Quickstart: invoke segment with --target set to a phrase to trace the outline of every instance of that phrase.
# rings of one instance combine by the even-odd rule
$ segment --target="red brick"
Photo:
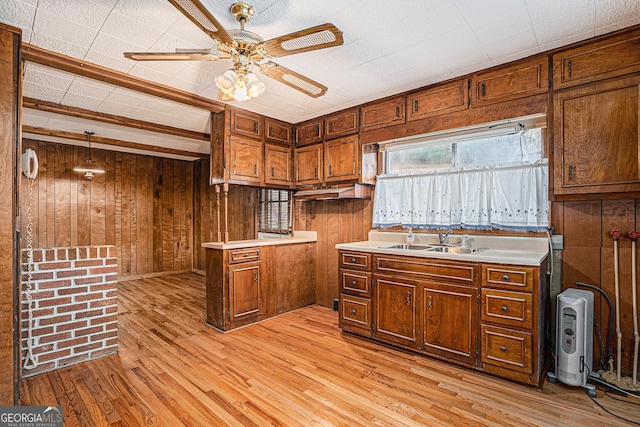
[[[95,342],[87,345],[79,346],[73,349],[73,351],[75,354],[87,352],[101,348],[104,345],[100,342]]]
[[[55,362],[41,363],[38,360],[38,366],[32,369],[24,369],[22,372],[22,376],[24,378],[36,375],[56,369],[55,368]],[[24,358],[23,363],[24,365]]]
[[[60,359],[58,362],[58,367],[63,367],[68,366],[79,363],[84,361],[89,360],[89,354],[83,354],[79,355],[76,355],[71,357]]]
[[[94,247],[90,247],[92,248],[89,248],[89,258],[97,258],[98,256],[98,248]]]
[[[39,282],[37,285],[38,290],[39,289],[44,289],[59,288],[71,286],[71,280],[67,279],[63,279],[65,280],[55,280]]]
[[[55,250],[51,249],[47,249],[49,250],[45,250],[45,260],[48,261],[54,261],[55,259]]]
[[[71,333],[69,332],[64,332],[62,333],[58,333],[50,335],[48,335],[40,337],[39,341],[37,341],[41,344],[49,343],[53,343],[71,338]]]
[[[87,301],[105,298],[103,293],[84,293],[86,294],[78,295],[74,296],[74,300],[77,302],[83,301]]]
[[[44,328],[35,327],[32,332],[32,336],[36,337],[40,336],[47,335],[54,333],[54,328],[52,327],[42,327]],[[26,329],[25,332],[27,332]]]
[[[56,277],[59,278],[71,277],[86,276],[87,274],[87,270],[85,269],[77,269],[75,270],[71,270],[57,271],[56,273]]]
[[[75,347],[86,343],[88,342],[88,337],[84,336],[85,337],[79,337],[68,340],[62,341],[57,342],[57,346],[59,349],[71,347]]]
[[[105,340],[111,338],[117,338],[118,335],[117,330],[113,330],[108,332],[97,334],[91,336],[91,342],[93,342]]]
[[[77,319],[93,317],[99,316],[103,314],[103,310],[102,309],[98,309],[96,310],[91,310],[80,312],[75,314],[75,318]]]
[[[110,314],[117,313],[118,311],[118,307],[116,306],[110,306],[105,309],[105,314]]]
[[[103,278],[98,276],[99,277],[92,277],[88,277],[77,278],[73,280],[76,285],[83,285],[88,284],[101,283],[103,282]]]
[[[86,259],[87,257],[88,249],[86,248],[78,248],[78,258],[76,259]]]
[[[72,260],[78,259],[77,258],[77,249],[75,248],[68,248],[67,253],[67,259]]]
[[[105,293],[105,297],[108,298],[116,298],[118,294],[117,288],[113,290],[109,291]],[[118,299],[114,300],[114,304],[118,301],[116,300]]]
[[[108,255],[108,248],[106,247],[101,247],[100,250],[100,258],[106,258]]]
[[[118,351],[117,345],[114,346],[100,350],[97,350],[90,353],[90,357],[91,359],[95,359],[106,356],[114,354],[116,354]]]
[[[40,281],[44,280],[53,279],[53,272],[34,272],[32,275],[32,280],[35,281]],[[23,282],[27,282],[29,280],[27,275],[23,272],[22,276],[22,280]]]
[[[33,310],[33,317],[37,319],[41,317],[50,316],[54,314],[54,309],[52,308],[47,308],[43,309]],[[28,317],[28,312],[27,315]]]
[[[90,288],[91,291],[112,290],[117,288],[115,283],[100,283],[91,285]]]
[[[72,303],[71,302],[71,298],[69,297],[63,297],[59,298],[54,298],[50,299],[38,300],[38,307],[40,308],[58,306],[68,304]]]
[[[90,325],[95,325],[112,322],[116,322],[117,320],[117,315],[110,315],[112,316],[108,316],[97,318],[91,319],[90,323],[92,324]]]
[[[43,256],[42,250],[33,250],[33,261],[37,263],[42,262]]]
[[[50,290],[46,291],[44,291],[32,292],[31,294],[33,301],[38,300],[55,297],[55,295],[54,291]],[[28,302],[28,301],[25,295],[25,297],[23,300],[24,302]]]
[[[81,321],[77,321],[75,322],[56,325],[56,332],[60,332],[79,329],[84,328],[88,325],[88,323],[85,319]]]
[[[79,294],[84,293],[88,291],[88,289],[85,285],[84,287],[70,287],[72,288],[58,290],[58,294],[61,295],[66,295]]]
[[[39,326],[41,326],[54,325],[54,324],[67,322],[71,320],[71,315],[61,315],[63,316],[58,316],[45,318],[41,318],[38,320]]]
[[[92,327],[75,331],[75,336],[82,336],[94,334],[103,332],[103,327],[101,326],[95,326],[93,327]]]
[[[117,248],[114,246],[113,246],[109,248],[109,257],[113,258],[117,258]]]
[[[73,304],[62,306],[57,307],[57,311],[58,313],[62,313],[74,311],[86,310],[88,308],[88,304],[86,303],[80,303],[76,304]]]
[[[117,273],[117,267],[115,266],[107,266],[105,267],[100,267],[90,268],[89,270],[89,274],[93,275],[97,275],[110,274]]]
[[[57,252],[57,256],[58,260],[66,260],[67,258],[67,250],[65,249],[58,249]]]
[[[67,261],[58,261],[56,262],[50,262],[42,263],[38,264],[38,269],[41,270],[47,270],[64,269],[71,268],[71,262]]]
[[[118,339],[116,338],[112,338],[114,339],[107,340],[104,345],[106,347],[117,346],[118,344]]]
[[[110,299],[102,299],[98,301],[92,301],[90,304],[90,308],[94,308],[110,306],[114,306],[118,303],[116,298],[112,298]]]
[[[75,267],[91,267],[102,266],[104,265],[103,260],[99,259],[92,259],[90,260],[77,260],[75,263]]]
[[[117,258],[108,258],[104,260],[105,265],[117,265]]]
[[[109,331],[110,330],[116,330],[118,329],[118,325],[117,322],[112,322],[114,323],[109,323],[105,325],[105,330]]]
[[[116,274],[110,275],[105,276],[104,281],[107,282],[117,283],[118,280],[117,273]]]
[[[50,343],[50,344],[43,345],[41,346],[37,346],[33,349],[33,353],[34,355],[38,355],[51,352],[54,348],[54,343]]]

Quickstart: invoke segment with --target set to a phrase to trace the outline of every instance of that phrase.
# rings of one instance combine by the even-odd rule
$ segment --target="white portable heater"
[[[575,289],[568,289],[557,296],[556,368],[556,374],[557,379],[568,385],[585,387],[593,364],[593,329],[594,307],[594,296],[591,291]]]

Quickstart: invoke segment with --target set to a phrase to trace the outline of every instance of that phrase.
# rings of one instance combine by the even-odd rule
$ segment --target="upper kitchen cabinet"
[[[360,162],[359,153],[359,140],[358,135],[354,135],[325,142],[324,149],[325,182],[330,183],[330,182],[343,181],[358,180],[359,176],[359,166]]]
[[[296,184],[300,186],[313,185],[321,184],[323,180],[323,167],[323,144],[317,144],[295,149],[295,172]]]
[[[476,107],[548,92],[549,82],[548,60],[547,56],[539,56],[515,64],[490,71],[477,73],[471,76],[471,106]]]
[[[380,101],[369,103],[362,107],[362,130],[366,131],[399,124],[405,123],[405,96],[402,95]]]
[[[318,143],[323,141],[323,130],[324,122],[322,118],[318,118],[313,120],[296,125],[295,133],[296,135],[296,145],[297,147],[314,144]]]
[[[293,161],[291,148],[267,143],[265,146],[265,176],[264,180],[266,184],[283,185],[288,186],[292,184],[292,165]]]
[[[263,133],[263,119],[260,115],[242,110],[231,109],[231,121],[230,125],[231,133],[235,135],[240,135],[258,139],[262,139]]]
[[[595,193],[610,193],[640,191],[639,146],[640,141],[639,120],[639,94],[640,76],[598,83],[587,86],[559,92],[554,95],[554,191],[556,195],[571,195]]]
[[[292,142],[292,125],[287,123],[268,118],[265,117],[265,130],[266,128],[265,141],[267,142],[279,144],[290,145]]]
[[[468,107],[468,78],[463,78],[447,83],[429,87],[429,88],[408,94],[406,99],[407,121],[417,120],[425,118],[467,109]]]
[[[592,43],[582,45],[553,55],[553,84],[555,90],[623,75],[640,71],[640,29],[635,31]]]
[[[259,185],[264,181],[263,176],[263,142],[235,136],[230,137],[229,155],[228,159],[229,181],[233,183],[237,183],[251,185]]]
[[[356,133],[359,131],[359,108],[354,108],[345,110],[325,117],[324,124],[325,122],[325,140],[331,139]]]

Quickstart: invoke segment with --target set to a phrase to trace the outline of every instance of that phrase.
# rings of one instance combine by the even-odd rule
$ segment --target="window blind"
[[[265,233],[290,234],[291,230],[291,192],[287,190],[263,189],[259,189],[258,231]]]

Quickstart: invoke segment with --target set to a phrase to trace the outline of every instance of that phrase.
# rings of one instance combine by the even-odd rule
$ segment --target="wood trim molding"
[[[23,100],[23,107],[70,116],[97,121],[144,130],[205,141],[210,142],[210,135],[206,133],[202,133],[155,123],[104,113],[96,112],[84,109],[26,97]]]
[[[197,158],[204,158],[209,156],[207,154],[190,151],[169,148],[149,145],[145,144],[102,137],[93,136],[91,142],[101,144],[122,147],[147,151],[155,153],[162,153]],[[45,128],[23,125],[22,130],[23,133],[28,133],[75,140],[86,141],[87,136],[83,133],[76,133],[58,130],[46,129]]]
[[[134,76],[54,52],[26,43],[22,43],[22,59],[28,61],[53,68],[136,91],[210,111],[217,112],[224,110],[224,104],[210,99],[154,82],[138,78]]]

